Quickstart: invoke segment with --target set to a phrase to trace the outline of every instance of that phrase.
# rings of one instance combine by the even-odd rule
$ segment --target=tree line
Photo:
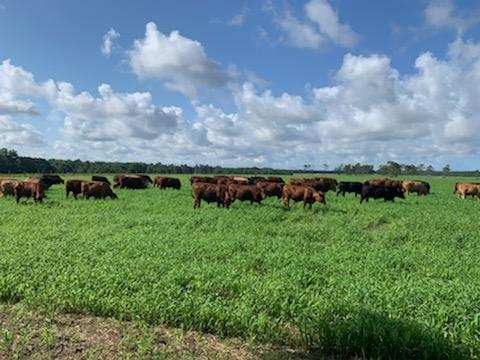
[[[451,171],[450,166],[446,165],[440,170],[436,170],[433,166],[421,164],[417,165],[400,163],[389,161],[375,169],[373,165],[360,163],[352,164],[343,164],[332,170],[328,170],[328,165],[323,163],[323,170],[313,169],[311,165],[304,165],[303,169],[293,170],[253,167],[238,167],[234,168],[208,165],[183,165],[155,163],[129,162],[116,162],[46,159],[20,156],[16,151],[3,148],[0,152],[0,173],[131,173],[187,174],[229,174],[233,173],[242,174],[267,174],[290,175],[294,173],[302,173],[306,174],[317,173],[358,174],[378,174],[388,176],[411,175],[445,175],[468,176],[480,176],[480,171]]]

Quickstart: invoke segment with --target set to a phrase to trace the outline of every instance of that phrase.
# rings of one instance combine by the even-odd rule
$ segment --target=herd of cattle
[[[430,193],[430,186],[428,182],[416,180],[400,181],[389,179],[374,179],[363,182],[338,182],[334,178],[322,177],[307,179],[290,179],[287,184],[281,177],[261,177],[225,176],[221,175],[213,177],[197,176],[189,177],[194,200],[194,208],[199,208],[202,200],[208,203],[217,203],[217,206],[227,208],[236,200],[254,203],[261,203],[266,197],[276,197],[282,200],[285,207],[290,208],[290,201],[303,202],[304,209],[308,204],[311,209],[313,203],[325,203],[325,194],[329,191],[336,191],[337,196],[352,193],[360,196],[360,202],[382,198],[386,201],[393,201],[396,197],[404,199],[406,194],[415,193],[420,196],[425,196]],[[27,178],[24,182],[14,179],[0,178],[0,196],[14,196],[17,202],[22,198],[32,198],[36,202],[41,202],[46,197],[45,193],[52,185],[65,183],[66,197],[72,194],[75,199],[80,195],[87,199],[91,198],[102,199],[109,198],[116,199],[117,195],[113,192],[110,181],[106,177],[100,176],[92,176],[92,181],[78,180],[70,180],[64,181],[59,175],[45,174],[40,176]],[[176,178],[159,176],[152,178],[147,175],[116,175],[113,179],[113,188],[132,189],[146,189],[150,184],[161,189],[171,188],[179,190],[182,186],[180,180]],[[454,193],[464,199],[468,196],[474,196],[480,200],[480,183],[456,183]]]

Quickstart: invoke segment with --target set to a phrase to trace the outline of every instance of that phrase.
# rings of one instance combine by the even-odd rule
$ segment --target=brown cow
[[[192,185],[197,182],[205,183],[209,183],[216,184],[217,182],[218,181],[214,178],[210,177],[194,176],[191,176],[189,180]]]
[[[429,187],[425,184],[429,184],[428,183],[421,181],[403,181],[402,184],[402,189],[408,194],[412,193],[410,192],[415,192],[419,195],[427,195],[429,192]]]
[[[283,195],[282,199],[285,207],[287,207],[290,211],[290,200],[294,200],[296,202],[303,201],[303,207],[304,209],[308,203],[311,210],[312,204],[315,202],[326,204],[325,197],[323,193],[315,190],[314,188],[308,186],[298,185],[285,185],[283,189]]]
[[[14,193],[17,204],[22,197],[29,198],[33,198],[35,203],[42,202],[45,196],[45,192],[44,185],[40,182],[23,182],[17,182],[14,186]]]
[[[306,179],[290,179],[289,183],[290,185],[305,186],[309,186],[313,188],[317,191],[324,193],[328,192],[330,190],[335,190],[338,184],[337,180],[332,178],[322,177],[316,177],[318,178]]]
[[[466,199],[467,196],[477,196],[477,198],[480,202],[480,184],[466,183],[457,183],[455,187],[456,192],[460,195],[462,199]]]
[[[131,189],[143,189],[148,188],[148,183],[149,183],[148,179],[145,178],[147,177],[136,175],[118,175],[114,177],[114,188],[118,187],[122,188]]]
[[[260,204],[265,197],[263,190],[259,188],[255,185],[249,185],[234,183],[230,183],[228,186],[228,190],[232,204],[236,200],[244,201],[248,201],[252,204],[255,202]]]
[[[67,180],[65,184],[66,196],[67,199],[70,193],[72,193],[75,200],[76,198],[77,200],[77,196],[82,193],[82,185],[87,181],[79,180]]]
[[[270,176],[272,177],[267,177],[267,179],[266,180],[270,182],[274,182],[282,184],[285,184],[284,180],[280,177]]]
[[[175,178],[168,177],[164,177],[156,176],[154,180],[154,186],[155,186],[161,189],[171,188],[175,189],[180,190],[181,186],[181,183],[179,179]]]
[[[239,184],[250,184],[248,178],[241,176],[231,176],[230,178],[230,182],[233,182]]]
[[[118,197],[112,190],[109,185],[103,182],[98,182],[83,182],[82,187],[83,196],[86,200],[92,197],[96,199],[104,199],[108,197],[112,199],[117,199]]]
[[[193,190],[194,204],[194,208],[200,208],[202,199],[208,203],[216,202],[218,207],[222,207],[229,208],[231,201],[227,186],[222,184],[203,183],[199,182],[195,182],[192,186]]]
[[[7,196],[14,196],[14,187],[19,181],[12,179],[0,179],[0,197]]]
[[[25,180],[25,181],[30,182],[41,182],[44,187],[45,190],[48,190],[52,185],[59,184],[63,184],[64,180],[58,175],[52,174],[43,174],[36,177],[30,177]]]
[[[263,190],[263,192],[265,195],[265,197],[272,197],[276,196],[279,200],[282,196],[283,192],[283,185],[279,183],[266,181],[260,181],[256,183],[257,187]]]
[[[387,181],[391,181],[393,180],[388,178],[384,178],[382,179],[372,179],[364,181],[364,184],[375,186],[385,186],[385,182]]]

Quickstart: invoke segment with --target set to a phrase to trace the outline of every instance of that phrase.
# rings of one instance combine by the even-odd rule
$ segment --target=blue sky
[[[300,168],[306,163],[318,167],[359,161],[378,164],[390,160],[440,167],[447,162],[457,169],[479,169],[480,124],[478,98],[480,94],[480,3],[473,1],[337,1],[331,0],[279,1],[84,1],[80,2],[0,0],[0,147],[14,148],[25,155],[93,160],[149,161]]]

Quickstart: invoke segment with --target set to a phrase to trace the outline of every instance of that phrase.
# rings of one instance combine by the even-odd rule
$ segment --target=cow
[[[222,207],[229,208],[231,201],[227,186],[223,184],[215,184],[209,183],[195,182],[192,186],[193,190],[194,204],[194,209],[200,208],[202,199],[208,203],[216,202],[218,207]]]
[[[410,191],[411,192],[416,192],[418,196],[426,196],[428,193],[428,188],[422,183],[416,183]]]
[[[70,193],[72,193],[75,200],[76,199],[78,195],[82,194],[82,187],[85,182],[86,184],[86,181],[80,180],[67,180],[65,184],[66,196],[67,199]]]
[[[377,186],[373,185],[363,184],[360,202],[361,204],[365,200],[367,203],[370,198],[376,199],[383,198],[386,203],[386,201],[390,201],[394,202],[394,198],[397,197],[402,199],[406,199],[405,198],[403,190],[396,187],[388,187],[384,185]]]
[[[148,188],[148,181],[146,178],[135,175],[119,175],[114,178],[114,188],[120,187],[118,188],[135,189],[143,189]]]
[[[134,176],[142,178],[144,181],[148,183],[153,184],[153,180],[152,179],[149,175],[141,174],[134,174],[136,175],[132,175]]]
[[[181,186],[181,183],[179,179],[175,178],[167,177],[155,177],[155,185],[161,189],[172,188],[178,190],[180,190]]]
[[[84,182],[82,185],[82,189],[83,197],[88,200],[91,197],[98,199],[104,199],[108,197],[112,199],[118,199],[118,197],[112,190],[108,184],[101,182],[93,181],[95,182]]]
[[[430,189],[431,187],[429,183],[425,181],[419,180],[414,180],[414,182],[422,183],[426,188],[427,190],[427,194],[430,194]]]
[[[99,176],[93,175],[91,180],[94,181],[98,181],[103,182],[109,185],[111,185],[110,181],[105,177],[103,176]]]
[[[480,184],[476,183],[456,183],[455,186],[455,191],[462,199],[466,199],[467,196],[476,196],[479,201],[480,199]]]
[[[0,179],[0,197],[7,196],[14,196],[14,187],[19,181],[12,179]]]
[[[262,182],[267,181],[266,178],[259,176],[252,176],[248,178],[248,183],[251,184],[257,184],[258,182]]]
[[[342,193],[342,196],[345,196],[345,193],[354,193],[356,198],[358,196],[356,195],[361,195],[362,191],[363,184],[360,182],[350,182],[340,181],[338,185],[337,196]]]
[[[338,183],[336,179],[323,177],[316,177],[318,178],[306,179],[290,179],[289,184],[294,185],[298,185],[309,186],[313,188],[317,191],[324,193],[328,192],[330,190],[335,190]]]
[[[386,187],[392,188],[396,188],[402,190],[403,190],[402,185],[403,182],[401,181],[396,180],[386,179],[384,185]]]
[[[266,181],[257,181],[256,186],[262,190],[266,198],[267,197],[274,197],[276,196],[279,200],[282,196],[283,192],[283,185],[279,183]]]
[[[217,184],[221,184],[226,185],[228,183],[229,179],[229,177],[227,176],[222,175],[218,175],[213,178],[215,179]]]
[[[194,176],[191,176],[189,180],[192,185],[197,182],[205,183],[209,183],[216,184],[217,182],[218,181],[214,178],[210,177]]]
[[[28,178],[26,181],[30,182],[37,181],[41,182],[44,187],[45,190],[48,190],[52,185],[59,184],[64,184],[64,180],[58,175],[54,174],[43,174],[39,176],[34,178]]]
[[[411,192],[415,192],[419,195],[423,195],[425,192],[425,195],[430,193],[430,186],[427,182],[415,180],[413,181],[403,181],[402,184],[402,189],[403,189],[405,193],[410,194]]]
[[[249,185],[234,183],[230,183],[228,186],[228,191],[231,199],[231,203],[238,199],[243,202],[244,201],[248,201],[252,204],[255,202],[259,204],[265,197],[263,190],[259,188],[255,185]]]
[[[364,184],[368,185],[377,186],[384,186],[386,181],[391,181],[393,180],[388,178],[384,178],[382,179],[371,179],[364,181]]]
[[[240,184],[244,184],[245,185],[249,184],[251,185],[248,178],[241,176],[231,176],[229,179],[228,183]]]
[[[266,180],[270,182],[280,183],[281,184],[285,184],[285,181],[280,177],[270,176],[269,178],[268,176]]]
[[[299,185],[289,185],[285,185],[283,188],[282,198],[284,206],[290,210],[290,200],[297,202],[302,201],[304,209],[308,203],[311,210],[312,204],[316,202],[326,204],[324,193],[317,191],[313,188],[309,186]]]
[[[14,186],[14,195],[17,203],[17,205],[22,197],[29,198],[33,198],[35,203],[42,202],[45,195],[45,190],[44,186],[42,182],[18,181]]]

